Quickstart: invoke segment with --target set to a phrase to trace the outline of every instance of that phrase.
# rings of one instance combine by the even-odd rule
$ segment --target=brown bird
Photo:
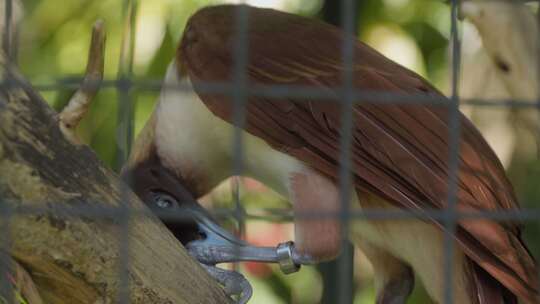
[[[250,93],[245,104],[244,147],[245,175],[255,178],[291,200],[295,214],[309,211],[337,213],[341,208],[338,181],[340,162],[340,124],[343,101],[339,99],[344,69],[341,47],[348,36],[334,26],[315,20],[269,9],[248,8],[246,75],[249,85],[287,85],[312,86],[336,96],[325,100],[286,97],[272,98]],[[139,137],[124,173],[129,175],[137,193],[143,196],[156,186],[175,196],[175,184],[181,181],[196,198],[206,193],[232,174],[234,97],[230,94],[206,92],[200,83],[232,81],[235,67],[235,5],[204,7],[189,19],[175,59],[167,72],[166,84],[192,87],[197,94],[164,88],[155,111]],[[453,282],[444,282],[444,225],[436,219],[351,220],[350,238],[366,254],[374,269],[378,303],[404,303],[414,285],[414,272],[420,278],[433,300],[442,304],[445,288],[452,288],[455,303],[517,303],[517,297],[524,303],[539,303],[536,265],[521,237],[521,227],[513,221],[497,222],[492,219],[458,219],[455,235],[456,245],[453,254]],[[413,104],[379,104],[367,94],[351,107],[353,117],[351,155],[353,185],[351,210],[379,209],[423,211],[444,209],[447,205],[449,184],[450,108],[443,105]],[[471,122],[460,113],[459,168],[457,173],[456,210],[462,212],[515,210],[519,207],[512,187],[498,158]],[[354,89],[401,94],[409,98],[430,96],[441,99],[443,95],[419,75],[397,64],[355,39],[352,72]],[[300,263],[332,259],[339,253],[341,241],[340,220],[327,218],[295,218],[295,239]]]

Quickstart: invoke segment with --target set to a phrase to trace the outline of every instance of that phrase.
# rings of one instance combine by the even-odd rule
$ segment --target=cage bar
[[[133,76],[133,65],[135,38],[135,28],[137,8],[137,0],[123,0],[123,25],[122,40],[119,62],[117,86],[118,99],[117,128],[117,150],[116,165],[118,170],[126,162],[133,141],[134,105],[132,91],[131,80]],[[119,273],[119,280],[118,301],[122,304],[127,304],[131,303],[130,293],[129,262],[129,246],[130,222],[132,219],[132,212],[128,197],[130,190],[122,185],[120,212],[119,220],[120,224],[119,233],[119,261],[118,265]]]

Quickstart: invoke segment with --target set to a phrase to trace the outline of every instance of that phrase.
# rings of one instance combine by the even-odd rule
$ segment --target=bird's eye
[[[176,200],[171,196],[167,194],[158,192],[154,192],[153,194],[154,198],[154,202],[156,206],[162,209],[169,209],[173,208],[178,207],[178,204]]]

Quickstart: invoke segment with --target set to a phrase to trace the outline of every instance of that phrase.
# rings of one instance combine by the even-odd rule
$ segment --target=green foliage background
[[[117,0],[24,0],[26,16],[22,28],[19,62],[24,73],[35,85],[55,83],[81,76],[85,67],[92,25],[95,20],[101,19],[105,21],[107,32],[105,79],[115,79],[118,74],[125,1]],[[358,30],[361,38],[376,47],[384,45],[383,41],[401,41],[401,46],[408,51],[410,67],[426,77],[444,91],[448,89],[448,43],[450,23],[448,4],[437,0],[359,0]],[[221,1],[199,0],[143,0],[138,3],[136,26],[135,60],[133,66],[133,77],[138,80],[160,81],[171,59],[187,18],[200,7]],[[116,136],[118,95],[115,89],[109,87],[101,90],[78,131],[83,141],[89,144],[106,164],[113,168],[118,168],[120,164],[115,162],[117,149]],[[315,268],[307,267],[299,273],[286,277],[275,271],[263,278],[252,277],[255,290],[255,296],[252,303],[316,303],[320,297],[321,281]],[[540,178],[540,163],[535,159],[515,157],[508,169],[523,205],[531,207],[540,200],[540,191],[537,185]],[[141,129],[152,110],[158,94],[157,90],[144,90],[137,87],[129,94],[134,107],[135,134]],[[355,265],[360,274],[355,275],[357,288],[355,303],[374,303],[374,291],[370,275],[365,266]],[[322,0],[268,1],[258,1],[281,3],[282,8],[300,14],[320,19]],[[287,206],[282,200],[274,196],[251,192],[247,189],[242,197],[248,207],[255,205],[273,207]],[[57,90],[45,90],[41,93],[55,109],[61,109],[73,94],[74,88]],[[540,246],[537,236],[539,226],[528,223],[527,228],[527,238],[534,252],[539,252]],[[428,303],[425,293],[418,287],[409,303]],[[218,194],[216,201],[230,201],[230,196]],[[357,263],[366,263],[361,258]]]

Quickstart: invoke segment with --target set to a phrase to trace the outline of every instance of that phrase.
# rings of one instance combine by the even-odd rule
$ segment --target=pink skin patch
[[[290,177],[290,188],[295,216],[295,240],[297,249],[302,253],[318,261],[330,260],[336,257],[340,253],[341,239],[341,230],[339,218],[339,213],[341,206],[340,202],[339,191],[336,185],[328,179],[313,171],[293,172]]]

